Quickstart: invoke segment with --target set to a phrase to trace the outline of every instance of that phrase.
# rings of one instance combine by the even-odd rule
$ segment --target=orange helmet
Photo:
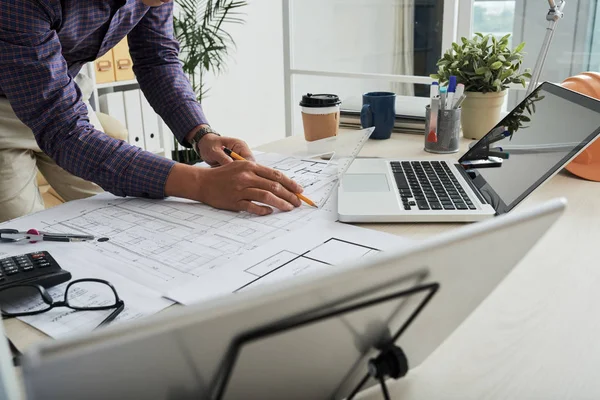
[[[570,163],[565,168],[573,174],[585,179],[600,182],[600,140],[596,140]],[[585,72],[578,75],[567,78],[561,85],[566,88],[600,100],[600,73],[594,72]]]

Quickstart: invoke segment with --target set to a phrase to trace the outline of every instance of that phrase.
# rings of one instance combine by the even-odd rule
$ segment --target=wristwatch
[[[214,134],[218,136],[221,136],[209,126],[205,125],[198,130],[190,141],[190,143],[195,152],[200,156],[200,153],[198,148],[198,144],[203,137],[208,134]]]

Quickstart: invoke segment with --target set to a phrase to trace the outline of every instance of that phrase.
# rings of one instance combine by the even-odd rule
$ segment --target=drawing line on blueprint
[[[343,246],[345,250],[351,252],[358,258],[380,252],[382,250],[360,244],[336,238],[329,238],[329,239],[311,249],[300,254],[287,250],[282,250],[255,264],[245,269],[244,271],[255,278],[233,291],[233,293],[241,291],[275,273],[285,267],[290,266],[295,263],[293,275],[297,275],[306,269],[317,264],[328,266],[336,265],[330,260],[325,260],[327,254],[332,250],[341,251],[340,246]],[[255,273],[254,270],[263,271]]]

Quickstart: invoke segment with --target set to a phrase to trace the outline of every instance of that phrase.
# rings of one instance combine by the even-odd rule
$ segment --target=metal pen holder
[[[430,134],[431,110],[430,105],[426,105],[426,120],[424,144],[424,150],[433,153],[440,153],[445,154],[458,152],[459,148],[459,143],[461,128],[461,112],[462,108],[454,109],[438,110],[437,127],[435,137],[435,141],[431,140],[433,136]]]

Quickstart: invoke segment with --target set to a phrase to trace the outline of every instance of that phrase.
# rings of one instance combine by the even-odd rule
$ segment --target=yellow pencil
[[[241,156],[233,151],[225,147],[224,146],[223,150],[226,154],[235,160],[243,161],[247,160]],[[300,199],[307,203],[307,204],[316,208],[318,208],[318,206],[311,200],[303,195],[299,193],[294,194]]]

